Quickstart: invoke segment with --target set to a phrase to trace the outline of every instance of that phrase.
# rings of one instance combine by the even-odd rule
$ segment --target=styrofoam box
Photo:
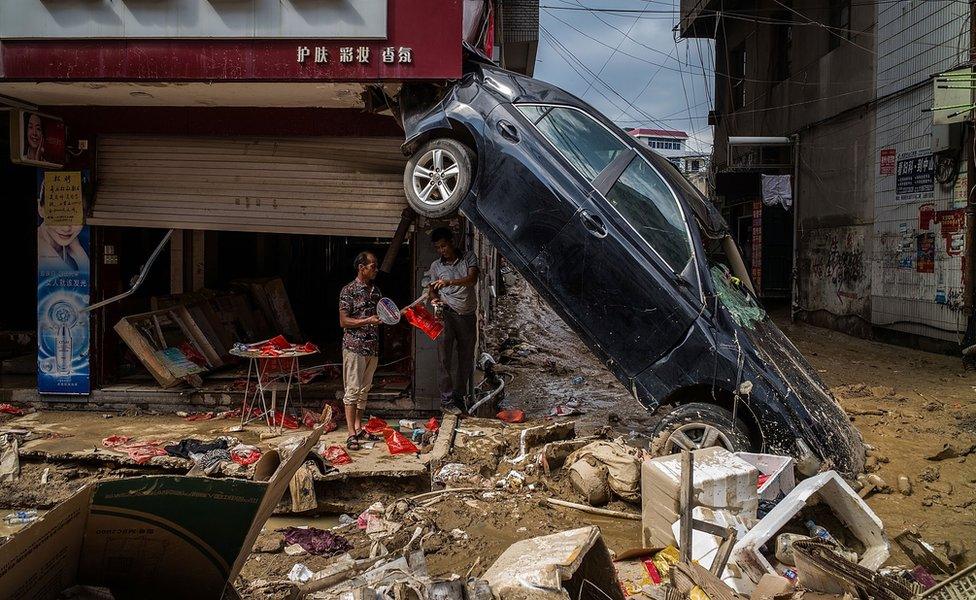
[[[758,504],[757,481],[759,471],[749,463],[720,447],[713,447],[694,451],[694,493],[695,505],[715,509],[723,509],[751,524],[755,521]],[[643,462],[641,468],[642,510],[642,540],[645,547],[655,547],[676,544],[671,526],[680,510],[681,455],[677,454],[650,459]]]
[[[785,495],[790,493],[795,488],[794,459],[788,456],[765,454],[738,452],[736,456],[755,466],[761,474],[769,477],[758,490],[759,498],[767,500],[775,500],[781,492]]]
[[[730,560],[738,565],[753,585],[766,573],[775,573],[774,568],[762,554],[760,548],[780,532],[785,525],[806,506],[820,503],[826,505],[834,514],[867,549],[861,556],[860,565],[871,570],[877,570],[889,557],[889,542],[879,518],[835,471],[828,471],[802,481],[740,540],[733,549]],[[748,593],[742,586],[734,586],[738,591]]]

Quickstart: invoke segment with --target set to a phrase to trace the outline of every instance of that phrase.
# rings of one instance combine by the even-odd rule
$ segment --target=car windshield
[[[616,156],[625,151],[626,146],[609,131],[583,112],[565,107],[526,105],[517,105],[517,107],[557,149],[562,155],[590,180],[594,179]]]
[[[637,232],[668,264],[676,272],[681,272],[691,257],[691,243],[682,213],[670,189],[655,169],[640,157],[636,157],[606,194],[607,200],[633,227]]]

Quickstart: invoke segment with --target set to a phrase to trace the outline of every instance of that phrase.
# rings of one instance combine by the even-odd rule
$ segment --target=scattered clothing
[[[345,538],[328,531],[312,527],[304,528],[287,527],[284,533],[284,538],[287,544],[296,544],[310,554],[327,557],[344,553],[352,548],[351,543]]]
[[[192,454],[204,454],[212,450],[219,449],[226,450],[228,447],[228,441],[223,438],[219,438],[210,442],[206,442],[191,438],[182,440],[176,444],[168,445],[164,447],[165,452],[170,455],[186,459],[190,459]]]
[[[18,416],[24,414],[24,411],[22,409],[15,407],[8,403],[2,403],[0,406],[0,413],[4,413]]]
[[[134,461],[138,464],[144,464],[150,461],[154,457],[167,455],[167,451],[161,447],[162,442],[158,441],[133,441],[129,436],[119,435],[114,435],[103,439],[102,443],[105,447],[124,452]]]
[[[226,449],[212,449],[201,455],[194,455],[193,457],[198,467],[202,469],[208,476],[218,470],[220,466],[223,462],[229,462],[232,460],[230,451]]]

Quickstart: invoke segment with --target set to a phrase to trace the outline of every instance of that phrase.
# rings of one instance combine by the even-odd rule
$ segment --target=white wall
[[[875,201],[874,250],[871,278],[871,318],[874,325],[950,341],[959,341],[967,323],[962,310],[962,258],[966,248],[952,248],[953,234],[965,207],[967,187],[965,157],[955,186],[947,188],[935,182],[933,191],[898,195],[896,175],[880,175],[881,149],[894,149],[898,158],[906,159],[914,153],[924,157],[931,153],[932,114],[920,112],[932,106],[931,75],[951,68],[969,57],[969,4],[950,0],[932,0],[924,2],[902,2],[878,3],[877,50],[877,97],[897,94],[878,103],[875,118]],[[930,240],[935,243],[930,262],[927,251],[919,261],[918,248],[928,249]]]

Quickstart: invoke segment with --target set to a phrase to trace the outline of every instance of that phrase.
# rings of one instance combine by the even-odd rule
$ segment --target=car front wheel
[[[677,453],[684,449],[693,450],[715,446],[719,446],[733,452],[752,451],[752,445],[749,426],[740,418],[734,418],[729,410],[712,404],[693,402],[679,406],[663,416],[656,428],[650,447],[653,454],[661,455]]]
[[[408,160],[404,175],[404,187],[408,203],[420,215],[430,218],[438,218],[448,216],[457,210],[472,184],[472,153],[464,144],[449,138],[439,138],[426,143]]]

